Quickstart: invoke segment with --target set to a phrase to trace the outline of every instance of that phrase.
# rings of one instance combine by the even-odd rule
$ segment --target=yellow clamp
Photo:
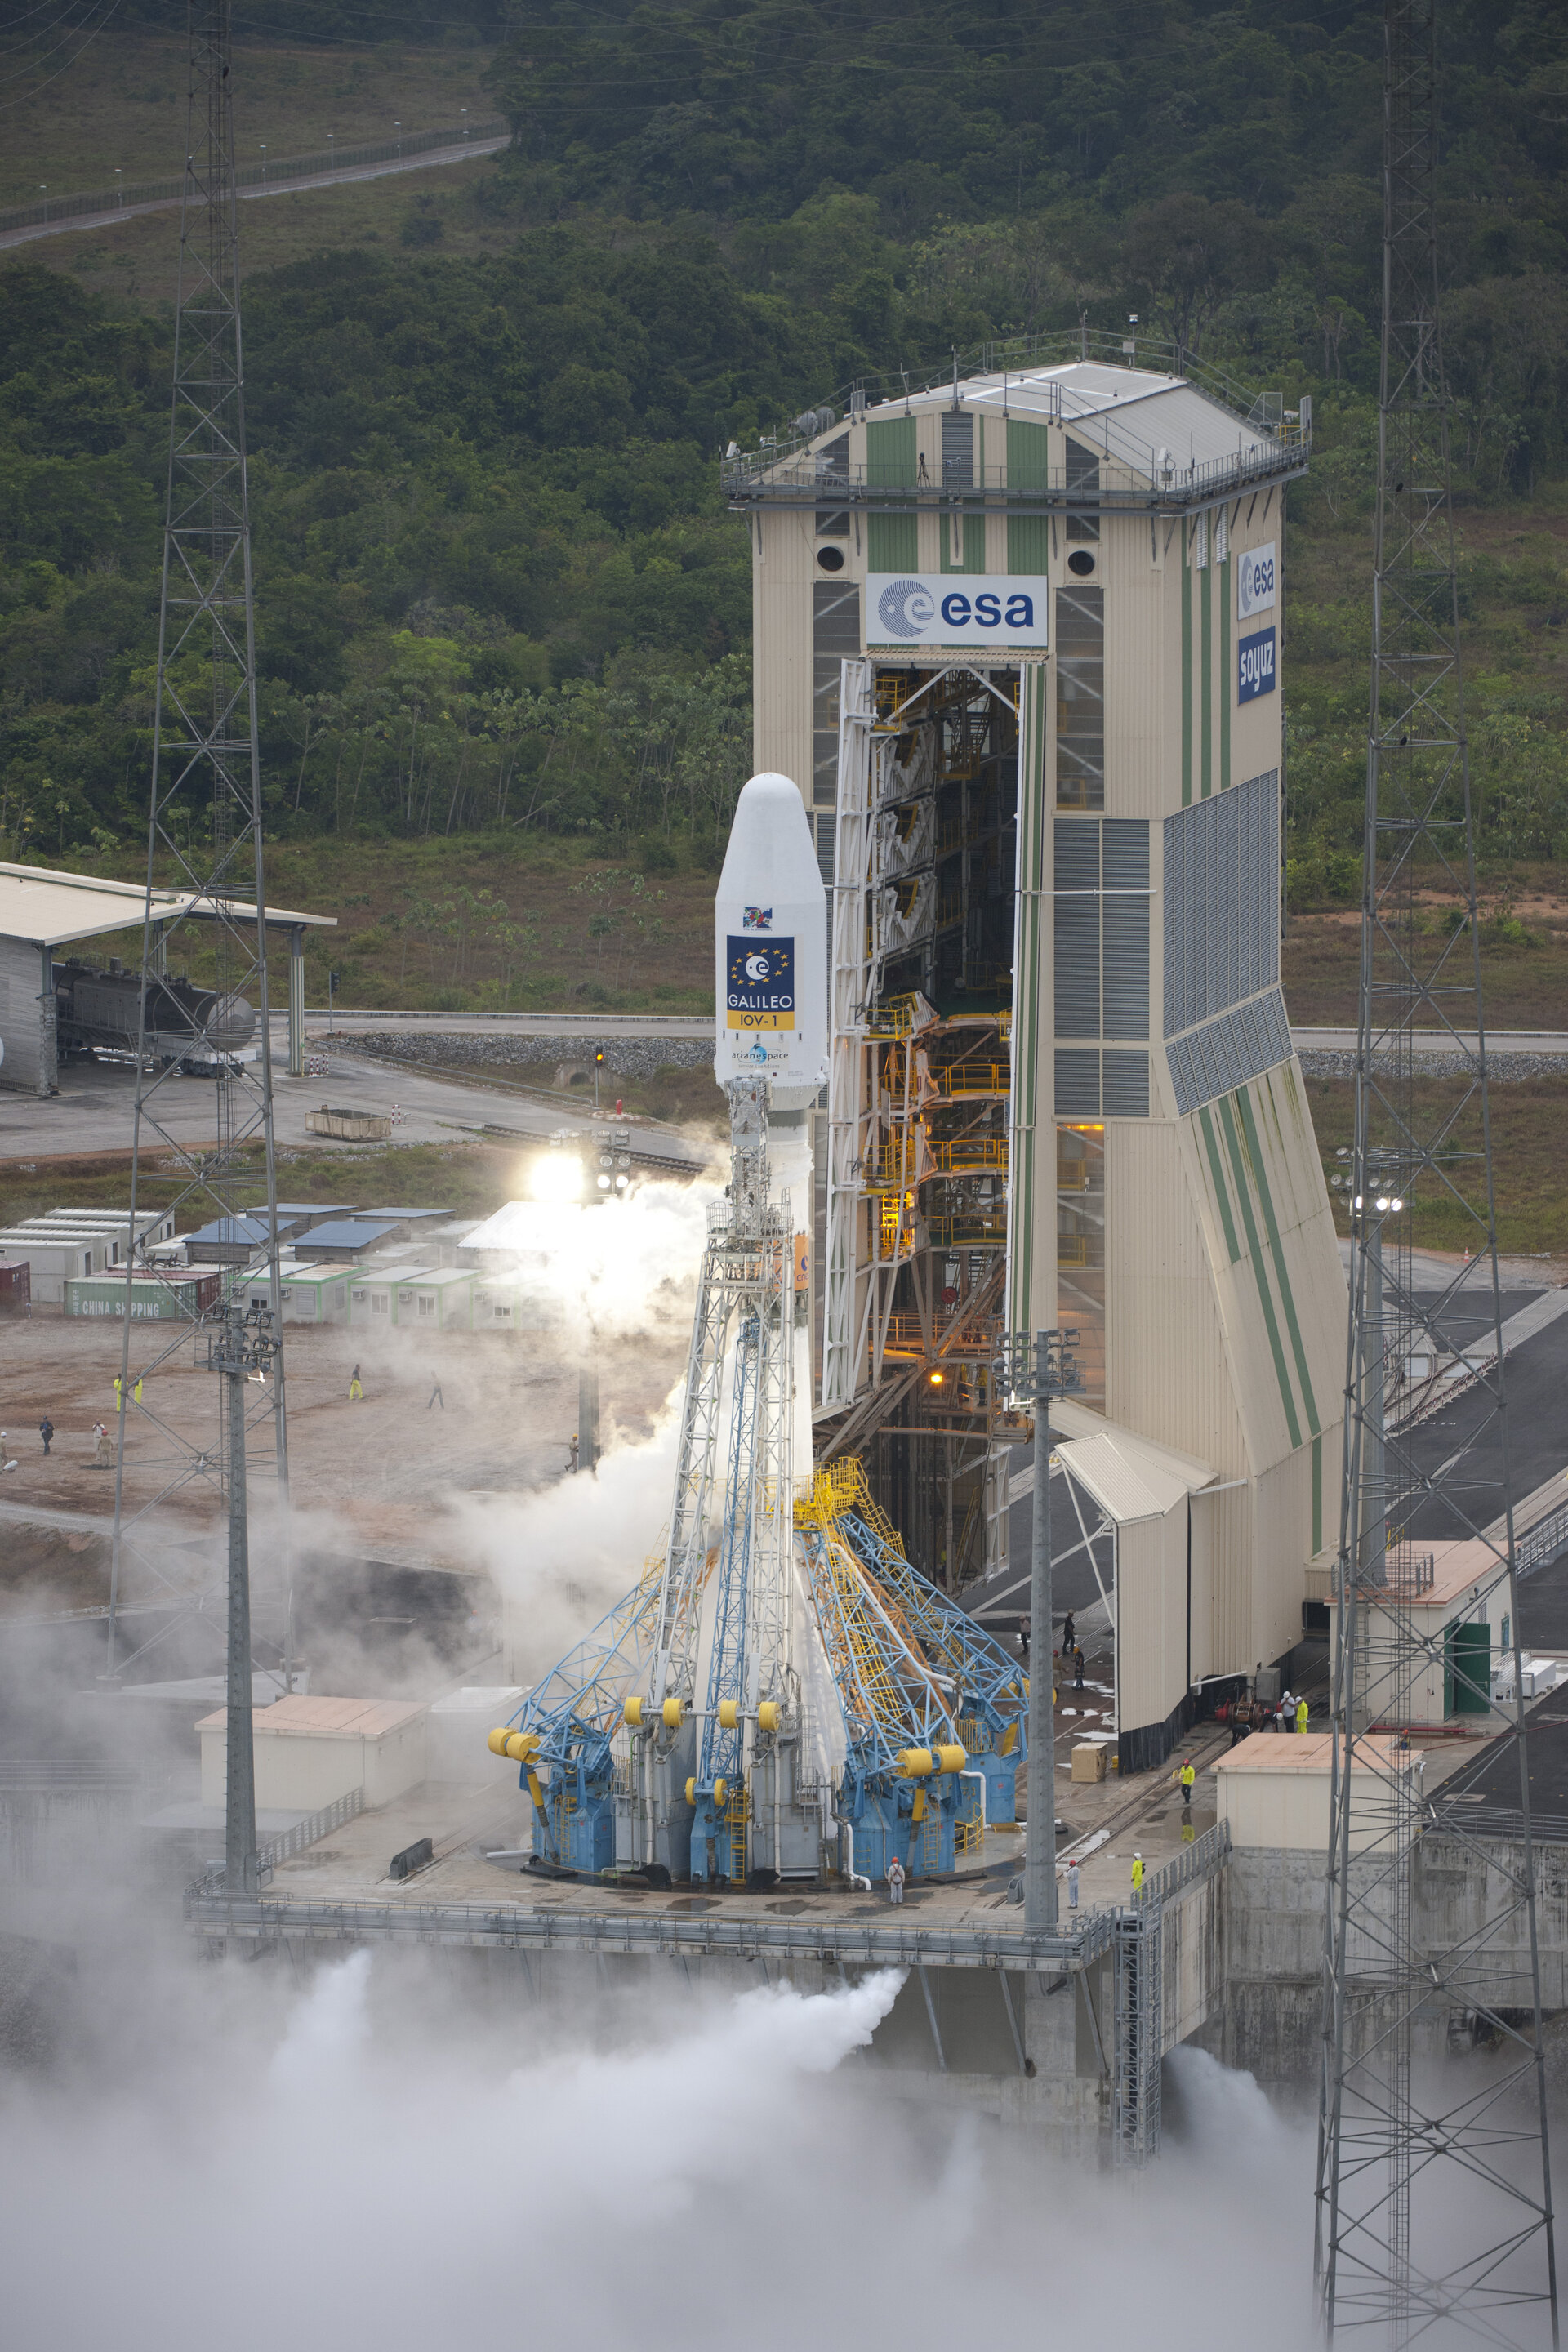
[[[731,1730],[737,1728],[739,1720],[739,1703],[732,1699],[721,1701],[718,1713],[721,1728]]]
[[[676,1730],[681,1728],[684,1719],[684,1702],[679,1696],[666,1698],[662,1704],[662,1720],[666,1729]]]
[[[640,1696],[629,1696],[624,1702],[623,1716],[624,1722],[630,1727],[640,1727],[642,1724],[644,1702]]]

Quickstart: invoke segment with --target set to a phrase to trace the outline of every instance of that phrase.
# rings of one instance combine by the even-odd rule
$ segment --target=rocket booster
[[[789,779],[775,772],[753,775],[740,793],[716,898],[716,1077],[721,1086],[738,1076],[763,1075],[771,1079],[774,1111],[802,1111],[816,1098],[828,1076],[826,898],[800,791]]]

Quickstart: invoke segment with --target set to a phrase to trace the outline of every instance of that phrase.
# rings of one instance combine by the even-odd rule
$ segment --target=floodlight
[[[580,1158],[563,1152],[552,1151],[536,1156],[530,1168],[528,1181],[531,1197],[540,1202],[565,1202],[579,1200],[583,1190],[584,1169]]]

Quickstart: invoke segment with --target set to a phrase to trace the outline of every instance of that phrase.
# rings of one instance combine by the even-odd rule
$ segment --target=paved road
[[[449,164],[496,152],[508,146],[508,136],[463,142],[406,157],[241,188],[237,193],[243,201],[387,176],[433,166]],[[180,198],[173,197],[37,224],[0,233],[0,249],[56,234],[110,228],[145,214],[178,208]]]
[[[393,1141],[450,1143],[491,1126],[524,1139],[563,1130],[586,1137],[603,1134],[613,1115],[532,1100],[518,1093],[442,1078],[328,1048],[329,1076],[300,1079],[285,1076],[280,1037],[274,1047],[275,1136],[287,1148],[342,1149],[307,1134],[306,1117],[326,1102],[384,1117],[398,1106],[405,1116],[393,1131]],[[129,1068],[102,1066],[67,1066],[58,1096],[45,1099],[17,1093],[0,1093],[0,1160],[25,1160],[131,1150],[134,1082]],[[175,1076],[159,1089],[159,1117],[167,1132],[185,1145],[211,1142],[216,1138],[213,1084],[206,1079]],[[667,1154],[682,1164],[701,1152],[671,1129],[649,1125],[636,1126],[639,1153]]]
[[[331,1033],[347,1036],[404,1029],[418,1034],[442,1035],[507,1035],[580,1038],[588,1043],[596,1038],[711,1038],[714,1033],[713,1016],[553,1013],[461,1013],[335,1008],[330,1034],[326,1012],[307,1012],[306,1031],[312,1043],[327,1042]],[[273,1013],[275,1040],[287,1031],[286,1014]]]

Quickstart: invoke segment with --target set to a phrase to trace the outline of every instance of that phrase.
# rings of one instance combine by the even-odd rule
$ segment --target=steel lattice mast
[[[176,1174],[176,1190],[158,1204],[193,1217],[236,1217],[266,1181],[248,1263],[227,1279],[232,1303],[195,1319],[211,1328],[204,1360],[228,1372],[236,1351],[227,1327],[265,1287],[274,1327],[278,1313],[278,1244],[251,560],[247,478],[228,0],[194,0],[189,14],[188,115],[152,773],[132,1167],[109,1631],[109,1668],[121,1672],[195,1612],[222,1620],[214,1603],[224,1586],[216,1562],[186,1568],[168,1545],[168,1507],[194,1485],[223,1497],[230,1511],[228,1617],[235,1617],[235,1562],[247,1583],[244,1479],[235,1448],[270,1445],[286,1505],[287,1452],[281,1352],[265,1348],[243,1383],[214,1380],[210,1433],[193,1438],[175,1423],[166,1374],[192,1345],[192,1319],[142,1321],[132,1315],[133,1282],[146,1270],[133,1244],[152,1161]],[[191,1034],[191,1055],[214,1067],[212,1142],[191,1143],[179,1115],[181,1061],[153,1062],[153,1036],[165,1046],[175,1002],[164,989],[167,916],[153,889],[171,886],[190,900],[184,919],[212,959],[220,1018]],[[152,1610],[156,1630],[121,1656],[121,1618]],[[286,1643],[286,1528],[277,1548],[276,1633]],[[226,1048],[247,1025],[252,1005],[259,1050],[249,1063]]]
[[[1328,2330],[1363,2329],[1405,2345],[1438,2327],[1506,2346],[1558,2340],[1534,1889],[1511,1513],[1475,877],[1436,271],[1435,0],[1384,0],[1384,260],[1373,625],[1352,1187],[1352,1242],[1341,1546],[1336,1571],[1331,1846],[1327,1879],[1316,2270]],[[1462,1846],[1481,1896],[1457,1942],[1435,1944],[1413,1911],[1416,1840],[1433,1816],[1409,1737],[1414,1694],[1430,1673],[1456,1675],[1479,1715],[1491,1704],[1490,1646],[1461,1653],[1426,1627],[1436,1543],[1469,1538],[1479,1619],[1501,1633],[1515,1666],[1503,1743],[1518,1770],[1517,1862],[1465,1836],[1446,1802],[1441,1834]],[[1436,1472],[1421,1458],[1418,1363],[1457,1348],[1473,1370],[1479,1403],[1467,1444]],[[1437,1299],[1415,1292],[1411,1216],[1415,1201],[1446,1203],[1464,1218],[1470,1252]],[[1484,1528],[1479,1439],[1502,1458],[1503,1517]],[[1447,936],[1423,920],[1418,894],[1435,887],[1460,905],[1462,926]],[[1459,1083],[1417,1082],[1416,1044],[1440,1044]],[[1455,2035],[1484,2043],[1485,2056],[1445,2062],[1443,2045]],[[1445,1801],[1464,1790],[1464,1770],[1442,1787]],[[1482,1750],[1495,1777],[1499,1744]]]

